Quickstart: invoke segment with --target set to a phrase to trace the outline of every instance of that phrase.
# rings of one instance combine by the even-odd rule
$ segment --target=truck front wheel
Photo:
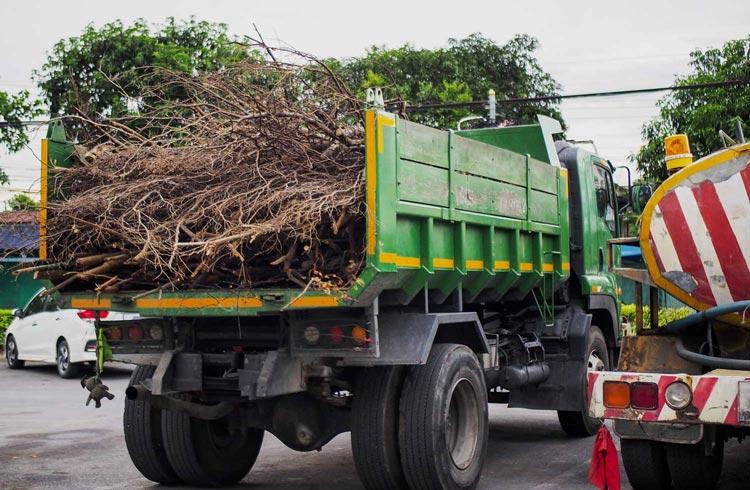
[[[587,364],[581,382],[581,387],[583,391],[583,401],[581,411],[558,411],[558,417],[561,427],[566,434],[573,437],[587,437],[593,435],[598,431],[602,424],[601,420],[594,418],[588,416],[587,403],[587,389],[588,377],[586,371],[591,370],[608,370],[610,366],[608,352],[606,342],[602,332],[597,326],[592,326],[589,333],[589,338],[586,352],[588,353]]]
[[[176,411],[163,410],[162,415],[162,429],[167,457],[177,475],[189,485],[214,487],[230,485],[240,481],[250,471],[256,460],[261,447],[264,433],[263,429],[232,430],[226,420],[201,420]]]
[[[432,348],[426,365],[410,367],[405,379],[400,398],[399,442],[403,470],[410,489],[463,489],[474,488],[479,480],[485,456],[488,436],[488,418],[487,391],[482,370],[476,355],[468,347],[457,344],[436,344]]]

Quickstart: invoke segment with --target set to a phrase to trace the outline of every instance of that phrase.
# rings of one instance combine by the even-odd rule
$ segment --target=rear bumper
[[[614,372],[588,372],[588,412],[591,417],[626,421],[649,422],[657,422],[675,424],[716,424],[750,428],[750,371],[715,370],[703,375]],[[624,382],[631,383],[636,382],[653,383],[658,386],[658,406],[652,410],[645,410],[632,408],[612,408],[604,405],[603,385],[608,381]],[[667,405],[664,396],[666,388],[675,381],[682,381],[690,387],[692,392],[692,402],[684,409],[676,411]]]

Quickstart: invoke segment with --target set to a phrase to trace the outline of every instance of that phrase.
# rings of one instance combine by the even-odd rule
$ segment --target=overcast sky
[[[269,2],[226,0],[182,0],[178,2],[131,0],[124,2],[79,0],[68,2],[3,0],[0,4],[0,91],[34,90],[30,72],[44,62],[46,52],[59,39],[79,34],[87,24],[100,25],[119,18],[126,22],[140,17],[158,23],[168,16],[196,18],[226,23],[234,34],[250,33],[252,22],[258,25],[268,41],[279,40],[322,57],[344,57],[360,55],[371,45],[398,46],[408,42],[417,47],[433,48],[444,45],[447,39],[480,32],[501,44],[517,33],[531,34],[540,40],[538,56],[542,66],[563,86],[563,93],[617,90],[669,85],[677,74],[688,73],[689,52],[695,48],[718,47],[728,40],[750,35],[750,0],[728,0],[720,3],[694,0],[670,1],[495,1],[425,2],[380,0],[376,2],[277,1]],[[641,125],[656,114],[654,102],[663,94],[566,101],[561,107],[572,139],[594,140],[601,155],[617,164],[639,148]],[[11,189],[38,190],[38,144],[35,140],[30,149],[11,156],[0,154],[0,164],[12,178]],[[0,191],[0,209],[8,194],[7,188]]]

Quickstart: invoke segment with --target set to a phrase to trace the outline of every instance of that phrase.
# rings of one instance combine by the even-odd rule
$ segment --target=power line
[[[647,93],[671,91],[681,91],[728,87],[743,86],[750,85],[750,80],[729,80],[725,81],[658,87],[624,90],[595,92],[561,95],[551,95],[535,97],[518,98],[498,99],[496,104],[518,104],[538,102],[544,102],[584,98],[620,96]],[[482,107],[488,105],[486,100],[476,101],[445,103],[440,102],[436,103],[428,103],[413,105],[406,105],[405,110],[413,112],[418,111],[438,109],[446,109],[472,107]]]

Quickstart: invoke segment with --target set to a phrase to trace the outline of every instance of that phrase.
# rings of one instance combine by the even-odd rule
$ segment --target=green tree
[[[534,54],[539,42],[528,35],[517,35],[505,44],[499,45],[478,32],[462,39],[449,39],[447,46],[435,49],[417,49],[408,44],[397,48],[371,47],[364,56],[344,60],[334,65],[361,97],[367,88],[375,86],[385,87],[387,97],[397,97],[411,104],[440,101],[451,102],[463,102],[471,100],[485,100],[490,89],[495,89],[497,99],[551,95],[557,94],[560,87],[551,76],[542,69]],[[520,122],[534,122],[536,114],[545,114],[563,121],[557,103],[541,102],[530,104],[498,105],[498,117]],[[439,127],[454,127],[459,118],[473,113],[484,114],[484,109],[440,110],[410,113],[410,117],[415,121]]]
[[[9,210],[14,211],[35,210],[39,209],[39,203],[27,195],[25,194],[14,194],[6,203],[6,208]]]
[[[747,86],[727,87],[675,91],[657,101],[660,115],[642,127],[642,137],[646,142],[636,155],[631,155],[630,160],[636,162],[641,173],[647,180],[658,182],[668,177],[664,161],[664,138],[670,134],[683,133],[688,134],[693,154],[697,157],[703,156],[722,147],[718,131],[722,130],[733,135],[736,117],[744,121],[744,130],[747,135],[750,121],[750,91]],[[690,74],[676,78],[675,85],[697,84],[740,79],[750,79],[750,37],[744,39],[729,41],[721,48],[693,51],[690,63],[692,70]]]
[[[149,25],[145,20],[137,20],[131,25],[125,25],[119,20],[104,25],[99,29],[90,24],[81,35],[61,40],[55,44],[42,68],[33,72],[52,116],[78,114],[93,118],[102,117],[120,117],[137,113],[141,95],[147,91],[147,87],[136,85],[136,79],[142,84],[143,71],[155,66],[190,73],[217,70],[252,55],[252,51],[235,40],[228,32],[226,25],[194,20],[178,21],[171,17],[162,25]]]
[[[43,112],[39,101],[32,99],[28,91],[24,90],[14,94],[10,94],[6,92],[0,91],[0,144],[6,147],[8,151],[13,152],[17,151],[24,147],[29,141],[28,135],[25,129],[23,121],[35,118]],[[7,176],[0,168],[0,184],[7,183]]]

